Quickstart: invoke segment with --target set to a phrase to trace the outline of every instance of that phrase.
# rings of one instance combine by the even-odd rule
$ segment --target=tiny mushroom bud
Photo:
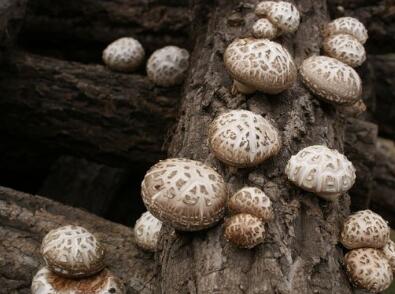
[[[214,169],[200,162],[188,159],[176,158],[161,161],[153,166],[146,174],[142,183],[142,198],[147,208],[154,216],[178,230],[185,231],[195,231],[211,227],[221,219],[224,215],[227,198],[226,186],[221,175],[217,173]]]
[[[145,55],[145,51],[140,42],[133,38],[125,37],[117,40],[110,44],[103,52],[102,58],[105,64],[111,69],[116,71],[127,72],[131,72],[136,70],[140,66],[144,59]]]
[[[300,21],[300,15],[298,9],[291,3],[283,1],[279,1],[272,5],[268,8],[267,18],[283,32],[286,33],[291,33],[296,31],[299,25]]]
[[[259,218],[264,222],[267,222],[273,219],[273,211],[271,201],[262,190],[254,187],[244,187],[232,196],[228,202],[228,207],[231,214],[246,213],[250,214]]]
[[[331,35],[342,34],[348,34],[353,36],[362,44],[364,44],[368,38],[368,34],[366,29],[364,25],[357,19],[352,17],[342,17],[338,18],[327,24],[324,30],[324,38]]]
[[[257,20],[254,24],[252,28],[252,33],[255,38],[260,38],[271,39],[275,38],[278,32],[277,28],[267,19],[266,18],[262,18]]]
[[[237,91],[247,94],[251,93],[257,90],[270,94],[277,94],[291,87],[296,79],[297,73],[295,65],[291,56],[286,49],[279,44],[266,39],[244,38],[246,39],[236,39],[226,49],[224,55],[224,60],[225,66],[232,77],[237,83],[234,85]]]
[[[395,242],[391,240],[389,240],[383,248],[382,250],[390,265],[393,272],[394,274],[395,272]]]
[[[358,101],[351,105],[347,105],[339,106],[339,111],[347,115],[354,116],[354,117],[358,116],[364,112],[365,112],[367,108],[365,103],[364,103],[362,99],[359,99]]]
[[[48,268],[57,274],[66,277],[85,277],[95,274],[104,268],[104,249],[97,240],[96,237],[83,227],[71,225],[67,225],[50,231],[44,238],[41,245],[41,253]]]
[[[372,248],[361,248],[349,251],[345,256],[346,271],[351,281],[356,287],[365,289],[373,293],[378,293],[389,287],[393,279],[393,274],[389,264],[383,253],[379,250]]]
[[[260,17],[264,17],[267,16],[268,13],[273,5],[277,3],[274,1],[263,1],[259,3],[258,3],[255,10],[255,14]]]
[[[184,80],[186,76],[189,64],[189,54],[187,50],[180,48],[176,46],[167,46],[153,52],[148,60],[146,68],[148,77],[152,81],[157,85],[165,87],[175,86],[181,84]]]
[[[325,56],[312,56],[303,61],[300,70],[301,77],[304,83],[312,92],[327,102],[338,104],[353,104],[361,98],[362,92],[362,83],[360,77],[354,69],[347,65],[333,58]]]
[[[135,240],[138,246],[145,250],[153,252],[158,251],[158,244],[159,234],[162,227],[162,222],[156,218],[149,212],[145,212],[136,222],[134,229],[135,236]]]
[[[364,46],[354,37],[352,35],[344,34],[338,34],[334,35],[331,35],[326,38],[323,43],[323,49],[327,55],[336,59],[352,67],[356,67],[361,65],[366,59],[366,54]]]
[[[93,276],[80,279],[71,279],[60,276],[50,271],[47,267],[42,267],[33,278],[31,288],[31,294],[44,294],[69,293],[106,294],[113,293],[118,294],[122,294],[126,293],[124,285],[116,276],[106,269],[102,271],[98,274]]]
[[[285,172],[291,182],[303,189],[314,193],[326,200],[333,201],[337,199],[342,194],[348,191],[354,183],[356,178],[355,169],[350,161],[343,155],[337,151],[321,145],[314,145],[303,149],[291,157],[286,166]]]
[[[388,225],[384,219],[379,215],[369,210],[362,210],[348,216],[344,223],[340,238],[340,241],[346,248],[351,249],[366,247],[377,248],[383,248],[389,239],[390,230]]]
[[[263,242],[265,237],[264,235],[265,231],[264,224],[261,219],[250,214],[242,213],[230,217],[230,218],[225,221],[225,228],[224,235],[227,240],[242,248],[246,248],[250,249]]]
[[[208,133],[209,146],[214,154],[218,159],[231,166],[239,168],[255,166],[261,163],[268,158],[278,153],[281,146],[280,138],[277,130],[270,122],[261,116],[250,111],[244,110],[232,110],[218,116],[210,125]]]

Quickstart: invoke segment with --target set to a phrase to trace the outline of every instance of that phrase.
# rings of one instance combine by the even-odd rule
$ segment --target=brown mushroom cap
[[[156,218],[148,211],[143,213],[141,217],[137,220],[134,229],[135,241],[138,246],[145,250],[154,252],[158,250],[158,244],[160,231],[162,227],[162,222]]]
[[[338,34],[334,35],[331,35],[326,38],[323,43],[323,49],[327,55],[336,59],[352,67],[356,67],[361,65],[366,59],[366,54],[364,46],[354,37],[352,35],[344,34]]]
[[[266,17],[271,8],[277,2],[273,1],[263,1],[259,3],[258,3],[255,9],[255,14],[260,17]]]
[[[292,3],[283,1],[279,1],[274,4],[270,5],[270,8],[268,9],[267,18],[283,32],[291,33],[296,31],[299,25],[300,21],[300,15],[298,10]]]
[[[353,104],[361,98],[362,92],[362,82],[359,76],[355,70],[349,66],[333,58],[325,56],[313,56],[304,60],[300,68],[300,73],[304,83],[312,92],[327,102],[339,104]]]
[[[342,17],[334,20],[327,24],[324,30],[324,37],[337,34],[348,34],[353,36],[362,44],[364,44],[368,38],[368,34],[366,29],[364,25],[357,19],[352,17]]]
[[[338,110],[346,115],[347,115],[355,117],[360,115],[361,114],[366,111],[367,107],[363,100],[361,99],[354,103],[355,104],[349,105],[339,106]]]
[[[393,272],[394,274],[395,272],[395,242],[391,240],[389,240],[386,244],[382,249],[382,250],[390,265]]]
[[[259,38],[272,39],[276,37],[278,33],[277,27],[272,24],[269,20],[265,18],[262,18],[257,20],[254,24],[252,28],[252,33],[255,38]]]
[[[184,231],[194,231],[204,229],[212,226],[223,218],[227,199],[227,193],[225,184],[221,175],[217,173],[214,169],[200,162],[188,159],[178,158],[173,158],[160,161],[150,168],[146,174],[142,183],[142,198],[147,209],[158,219],[170,225],[176,229]]]

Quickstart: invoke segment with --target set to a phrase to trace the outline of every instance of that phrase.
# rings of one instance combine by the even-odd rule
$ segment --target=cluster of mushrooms
[[[123,283],[112,273],[105,268],[104,258],[105,252],[103,247],[94,235],[84,228],[79,226],[67,225],[50,231],[43,239],[40,250],[46,265],[37,272],[32,281],[31,290],[32,294],[80,293],[91,293],[100,294],[117,293],[122,294],[126,293]]]

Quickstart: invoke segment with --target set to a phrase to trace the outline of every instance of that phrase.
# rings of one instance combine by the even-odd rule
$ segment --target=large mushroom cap
[[[292,58],[286,49],[279,44],[266,39],[260,39],[247,38],[243,39],[236,39],[225,49],[224,58],[225,65],[231,76],[237,81],[257,90],[271,94],[277,94],[291,87],[295,80],[297,75],[297,71]]]
[[[366,59],[366,53],[364,47],[356,38],[351,35],[345,34],[338,34],[329,36],[324,40],[323,44],[323,48],[325,52],[328,56],[332,57],[352,67],[356,67],[361,65]]]
[[[258,165],[266,159],[276,154],[279,150],[281,146],[280,138],[278,133],[271,123],[261,116],[250,111],[244,110],[233,110],[220,115],[210,124],[208,137],[210,148],[218,159],[234,167],[246,167]]]
[[[389,287],[393,279],[393,275],[389,263],[380,250],[369,248],[359,248],[361,249],[350,250],[345,256],[346,270],[353,284],[360,288],[365,289],[373,293],[377,293],[382,291]]]
[[[135,240],[138,246],[145,250],[154,252],[158,250],[158,246],[159,234],[162,227],[162,222],[156,218],[149,212],[145,212],[136,222],[134,229],[135,236]]]
[[[200,162],[188,159],[176,158],[161,161],[153,166],[146,174],[142,183],[142,198],[148,210],[156,217],[160,220],[171,225],[176,229],[184,231],[194,231],[210,227],[220,220],[224,214],[227,197],[226,187],[223,178],[212,168]]]
[[[67,277],[83,277],[95,274],[104,268],[104,249],[93,234],[81,226],[67,225],[50,231],[44,238],[41,245],[41,253],[48,268],[57,274]]]
[[[338,18],[327,24],[324,30],[324,37],[337,34],[348,34],[354,36],[360,43],[364,44],[368,38],[368,34],[366,29],[364,25],[357,19],[352,17],[342,17]]]
[[[375,213],[370,210],[362,210],[348,216],[344,223],[340,238],[340,241],[346,248],[351,249],[366,247],[381,248],[388,242],[389,238],[390,230],[388,225],[384,219],[379,215]]]
[[[275,38],[278,32],[277,28],[267,19],[266,18],[262,18],[257,20],[254,24],[252,28],[252,33],[255,38],[260,38],[271,39]]]
[[[273,5],[277,3],[274,1],[263,1],[259,3],[256,6],[255,10],[255,14],[260,17],[266,17],[270,10]]]
[[[350,161],[336,150],[330,149],[328,147],[320,145],[314,145],[303,149],[291,157],[286,166],[285,172],[288,177],[288,179],[301,188],[314,193],[327,200],[333,201],[340,195],[348,191],[354,183],[356,178],[355,169]]]
[[[331,103],[344,104],[352,104],[359,100],[362,94],[362,83],[360,77],[354,69],[347,65],[333,58],[325,56],[312,56],[303,61],[300,71],[304,84],[315,94],[326,101]]]
[[[299,25],[300,21],[300,15],[298,9],[291,3],[283,1],[279,1],[272,5],[268,8],[267,18],[274,24],[283,32],[287,32],[291,33],[296,31]]]
[[[90,277],[79,279],[71,279],[59,276],[49,270],[45,267],[41,268],[33,278],[31,288],[32,294],[77,294],[81,293],[92,294],[107,294],[111,293],[118,294],[122,294],[126,293],[123,283],[113,274],[109,270],[104,270],[98,274]]]
[[[395,242],[391,240],[389,240],[383,248],[382,250],[390,265],[393,272],[394,274],[395,272]]]

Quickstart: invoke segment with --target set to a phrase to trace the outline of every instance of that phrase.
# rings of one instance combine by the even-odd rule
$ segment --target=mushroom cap
[[[261,116],[250,111],[244,110],[233,110],[222,114],[215,118],[210,125],[208,133],[209,146],[217,158],[227,164],[236,167],[245,167],[256,166],[268,158],[278,153],[281,146],[280,138],[277,130],[270,122]]]
[[[299,25],[300,21],[300,15],[298,10],[292,3],[283,1],[279,1],[272,5],[270,7],[267,14],[267,18],[283,32],[291,33],[296,31]]]
[[[102,57],[105,64],[111,69],[116,71],[127,72],[131,72],[136,70],[140,66],[144,59],[145,55],[144,49],[138,40],[129,37],[125,37],[117,40],[108,45],[103,52]]]
[[[338,104],[352,104],[361,98],[362,92],[362,82],[356,71],[351,67],[333,58],[325,56],[313,56],[304,60],[300,68],[300,74],[305,85],[315,94],[327,102]]]
[[[252,28],[252,33],[255,38],[261,38],[272,39],[276,37],[278,32],[277,27],[272,24],[269,20],[265,18],[262,18],[257,20],[254,24]]]
[[[354,183],[356,178],[355,169],[350,161],[336,150],[320,145],[313,145],[300,150],[297,154],[292,156],[286,165],[285,172],[289,180],[299,187],[303,189],[314,193],[326,200],[333,201],[337,199],[339,195],[348,191]]]
[[[368,38],[368,34],[366,29],[364,25],[357,19],[352,17],[342,17],[334,20],[327,24],[324,30],[324,37],[337,34],[348,34],[353,36],[362,44],[364,44]]]
[[[225,183],[221,175],[217,173],[214,169],[200,162],[188,159],[178,158],[173,158],[160,161],[152,167],[146,174],[142,183],[142,198],[148,210],[157,218],[178,230],[185,231],[194,231],[209,228],[223,218],[227,199],[227,192]]]
[[[367,107],[363,100],[361,99],[358,100],[358,101],[351,105],[347,105],[341,106],[340,111],[346,115],[355,116],[355,117],[361,114],[366,111]]]
[[[228,208],[231,214],[247,213],[260,218],[263,222],[267,222],[273,219],[273,211],[272,204],[270,199],[261,189],[254,187],[244,187],[233,195],[228,202]]]
[[[155,84],[160,86],[167,87],[176,85],[181,84],[184,80],[186,76],[189,64],[189,54],[187,50],[180,48],[176,46],[166,46],[153,52],[148,60],[146,68],[147,74],[150,80],[154,82]]]
[[[48,268],[57,274],[66,277],[83,277],[92,275],[100,271],[104,268],[104,249],[95,236],[83,227],[72,225],[66,225],[50,231],[44,238],[41,245],[41,253]]]
[[[382,250],[390,265],[393,273],[395,272],[395,242],[391,240],[389,240],[383,248]]]
[[[377,248],[383,248],[389,239],[390,230],[386,221],[379,215],[370,210],[362,210],[348,216],[344,223],[340,238],[340,241],[346,248],[351,249],[366,247]]]
[[[276,2],[274,1],[263,1],[259,3],[256,6],[255,10],[255,14],[260,17],[266,17],[270,9]]]
[[[352,67],[356,67],[361,65],[366,59],[366,54],[364,46],[353,36],[348,34],[337,34],[335,35],[331,35],[326,38],[323,43],[323,48],[326,54],[329,56],[339,60],[344,63]]]
[[[225,221],[225,226],[224,235],[226,239],[239,247],[249,249],[254,247],[258,245],[264,241],[265,237],[264,232],[265,234],[264,222],[259,218],[250,214],[243,213],[232,216]]]
[[[346,271],[352,283],[356,286],[367,290],[373,293],[377,293],[382,291],[389,287],[393,279],[393,274],[390,266],[387,260],[381,251],[373,248],[362,248],[349,251],[345,256]]]
[[[137,220],[134,228],[135,240],[136,244],[143,249],[149,251],[153,252],[158,251],[159,234],[162,227],[162,222],[156,218],[148,211],[143,213],[141,217]]]
[[[286,49],[279,44],[266,39],[243,38],[234,40],[226,49],[224,55],[224,63],[232,78],[248,86],[269,94],[277,94],[291,87],[296,79],[297,73],[295,65],[291,56]]]
[[[96,275],[80,279],[72,279],[59,276],[51,271],[46,267],[42,267],[33,278],[31,288],[31,294],[70,294],[74,293],[105,294],[111,293],[120,294],[126,293],[123,283],[113,274],[109,271],[105,269]]]

